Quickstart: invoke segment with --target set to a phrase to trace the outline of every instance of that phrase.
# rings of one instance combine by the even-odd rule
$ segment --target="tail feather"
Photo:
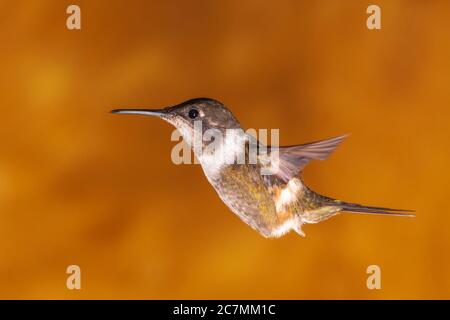
[[[340,201],[336,201],[343,211],[352,212],[350,213],[367,214],[382,215],[401,216],[415,217],[415,214],[410,213],[415,211],[414,210],[410,210],[396,209],[381,207],[370,206],[366,206],[354,203],[349,203]]]

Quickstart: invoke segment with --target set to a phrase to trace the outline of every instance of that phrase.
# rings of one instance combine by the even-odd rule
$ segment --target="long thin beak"
[[[134,114],[138,115],[155,116],[160,117],[167,113],[165,109],[115,109],[110,111],[112,112],[110,113],[119,114]]]

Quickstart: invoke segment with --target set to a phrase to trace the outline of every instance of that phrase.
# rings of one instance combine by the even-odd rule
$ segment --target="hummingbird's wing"
[[[331,152],[344,140],[347,135],[343,135],[333,138],[310,143],[290,146],[276,147],[272,147],[269,153],[260,155],[259,157],[263,166],[271,167],[273,174],[286,183],[299,174],[309,161],[314,160],[325,160]],[[278,157],[270,158],[271,155],[275,155],[274,151],[278,151]]]
[[[274,157],[256,139],[249,137],[247,141],[246,149],[248,153],[255,147],[261,152],[258,156],[258,164],[235,164],[226,166],[221,169],[220,177],[210,180],[223,202],[246,223],[266,237],[282,235],[291,228],[302,234],[300,221],[293,215],[297,210],[297,200],[300,193],[303,189],[303,185],[300,179],[296,177],[303,167],[312,159],[325,159],[343,138],[343,136],[332,139],[294,146],[275,148],[279,153],[279,157]],[[272,175],[263,173],[262,169],[270,169],[274,167],[272,161],[277,159],[278,166]]]
[[[336,208],[323,208],[321,201],[315,193],[311,192],[303,183],[299,175],[300,172],[310,160],[324,160],[338,145],[346,136],[340,136],[333,138],[300,145],[272,148],[270,153],[262,154],[259,159],[262,165],[269,169],[268,174],[263,175],[263,180],[271,195],[275,204],[276,211],[278,215],[282,215],[287,212],[292,214],[293,212],[298,214],[302,212],[307,212],[311,215],[317,215],[321,217],[328,217],[338,211]],[[295,229],[299,234],[303,234],[301,230],[301,224],[304,222],[299,222]],[[278,155],[271,152],[277,151]]]

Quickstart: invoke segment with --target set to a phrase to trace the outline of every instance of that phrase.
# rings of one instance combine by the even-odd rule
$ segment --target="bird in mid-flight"
[[[217,100],[206,98],[196,98],[177,105],[161,109],[115,109],[111,113],[156,116],[168,122],[177,128],[187,143],[192,148],[203,169],[205,175],[224,203],[247,224],[265,237],[279,237],[292,230],[303,236],[302,225],[318,223],[344,211],[357,213],[408,216],[413,216],[410,210],[391,209],[382,207],[367,206],[338,200],[318,194],[307,187],[300,176],[303,169],[310,160],[324,160],[346,136],[341,136],[315,142],[291,146],[267,147],[251,135],[244,132],[238,121],[226,106]],[[226,139],[200,139],[199,146],[195,146],[196,139],[212,129]],[[236,159],[245,159],[237,162]]]

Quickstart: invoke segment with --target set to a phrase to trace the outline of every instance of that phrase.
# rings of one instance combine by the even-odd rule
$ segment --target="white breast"
[[[245,159],[245,146],[246,136],[241,132],[234,130],[227,130],[225,137],[220,141],[222,142],[211,148],[206,147],[202,150],[201,154],[197,154],[197,157],[206,175],[213,180],[218,175],[224,166],[239,163],[244,163]]]

